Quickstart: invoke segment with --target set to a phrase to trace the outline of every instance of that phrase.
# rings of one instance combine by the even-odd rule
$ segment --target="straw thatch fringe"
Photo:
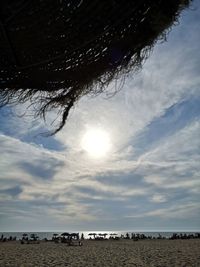
[[[148,56],[150,50],[158,39],[165,39],[167,31],[177,20],[181,10],[189,4],[190,0],[128,0],[124,1],[116,0],[97,1],[77,0],[40,0],[36,1],[20,0],[1,1],[0,22],[0,105],[23,103],[27,101],[36,106],[36,115],[42,115],[45,119],[45,114],[50,110],[55,109],[62,114],[62,119],[55,133],[62,129],[68,116],[70,110],[79,98],[87,94],[97,94],[105,90],[110,82],[126,76],[132,71],[136,71],[140,68],[142,63]]]

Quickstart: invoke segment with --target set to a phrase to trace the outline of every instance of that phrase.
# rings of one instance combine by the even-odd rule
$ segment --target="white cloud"
[[[168,208],[158,209],[147,213],[145,216],[156,216],[164,218],[181,218],[183,219],[191,217],[198,217],[200,214],[199,203],[188,203],[186,204],[175,205],[173,206]]]
[[[150,200],[153,202],[158,203],[162,203],[167,201],[167,197],[164,195],[158,194],[154,194]]]
[[[200,214],[199,202],[193,202],[191,203],[184,204],[186,203],[176,204],[166,208],[161,208],[155,209],[151,211],[137,214],[129,215],[125,216],[128,218],[136,218],[159,217],[163,219],[175,219],[173,218],[179,219],[198,218]]]

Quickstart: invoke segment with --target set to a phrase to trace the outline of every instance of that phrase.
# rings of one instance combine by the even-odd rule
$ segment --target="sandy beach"
[[[200,267],[200,239],[194,239],[192,240],[146,240],[134,241],[130,240],[110,241],[112,240],[101,241],[85,240],[82,246],[68,246],[62,243],[58,244],[51,242],[40,242],[40,244],[20,244],[19,241],[0,243],[0,267],[34,267],[38,266],[49,267],[53,266],[88,267],[92,266],[99,267],[123,267],[133,266],[140,267],[187,267]]]

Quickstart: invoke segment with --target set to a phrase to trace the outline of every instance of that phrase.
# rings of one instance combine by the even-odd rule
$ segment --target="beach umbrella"
[[[60,0],[36,1],[26,1],[22,0],[8,1],[3,0],[0,5],[1,24],[0,33],[0,106],[27,102],[34,105],[36,116],[44,115],[49,111],[57,108],[62,120],[55,133],[63,127],[71,109],[81,96],[88,94],[96,94],[102,92],[112,81],[121,77],[127,77],[130,70],[137,71],[147,57],[156,40],[165,40],[165,33],[177,19],[181,12],[192,0],[161,0],[157,1],[137,0],[131,0],[121,1],[117,0],[103,1],[69,0],[65,1]]]
[[[70,235],[70,233],[66,232],[62,233],[61,236],[65,238],[65,237],[69,237]]]
[[[55,237],[59,235],[56,233],[54,233],[53,236],[55,236]]]
[[[24,233],[23,233],[22,237],[24,237],[21,239],[27,239],[28,238],[28,234]]]
[[[110,236],[110,238],[114,238],[119,234],[113,233],[111,233]]]
[[[103,237],[105,235],[103,233],[99,233],[98,235],[99,237]]]
[[[39,238],[36,234],[32,234],[30,235],[31,239],[34,239],[35,240]]]
[[[68,239],[70,235],[70,233],[66,232],[65,232],[61,234],[63,240],[64,239]]]
[[[56,239],[59,234],[55,233],[53,235],[54,240],[55,239]]]
[[[79,239],[79,233],[71,233],[71,237],[78,239]]]
[[[78,233],[71,233],[72,236],[78,236],[80,234]]]
[[[69,236],[71,234],[66,232],[61,234],[63,236]]]
[[[96,233],[89,233],[88,236],[93,236],[95,239],[95,236],[98,234]]]

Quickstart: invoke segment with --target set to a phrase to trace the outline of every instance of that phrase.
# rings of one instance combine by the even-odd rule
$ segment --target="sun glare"
[[[101,129],[91,129],[87,131],[83,137],[81,144],[82,147],[90,156],[98,158],[99,157],[104,157],[109,152],[110,148],[111,145],[109,136],[107,132]]]

